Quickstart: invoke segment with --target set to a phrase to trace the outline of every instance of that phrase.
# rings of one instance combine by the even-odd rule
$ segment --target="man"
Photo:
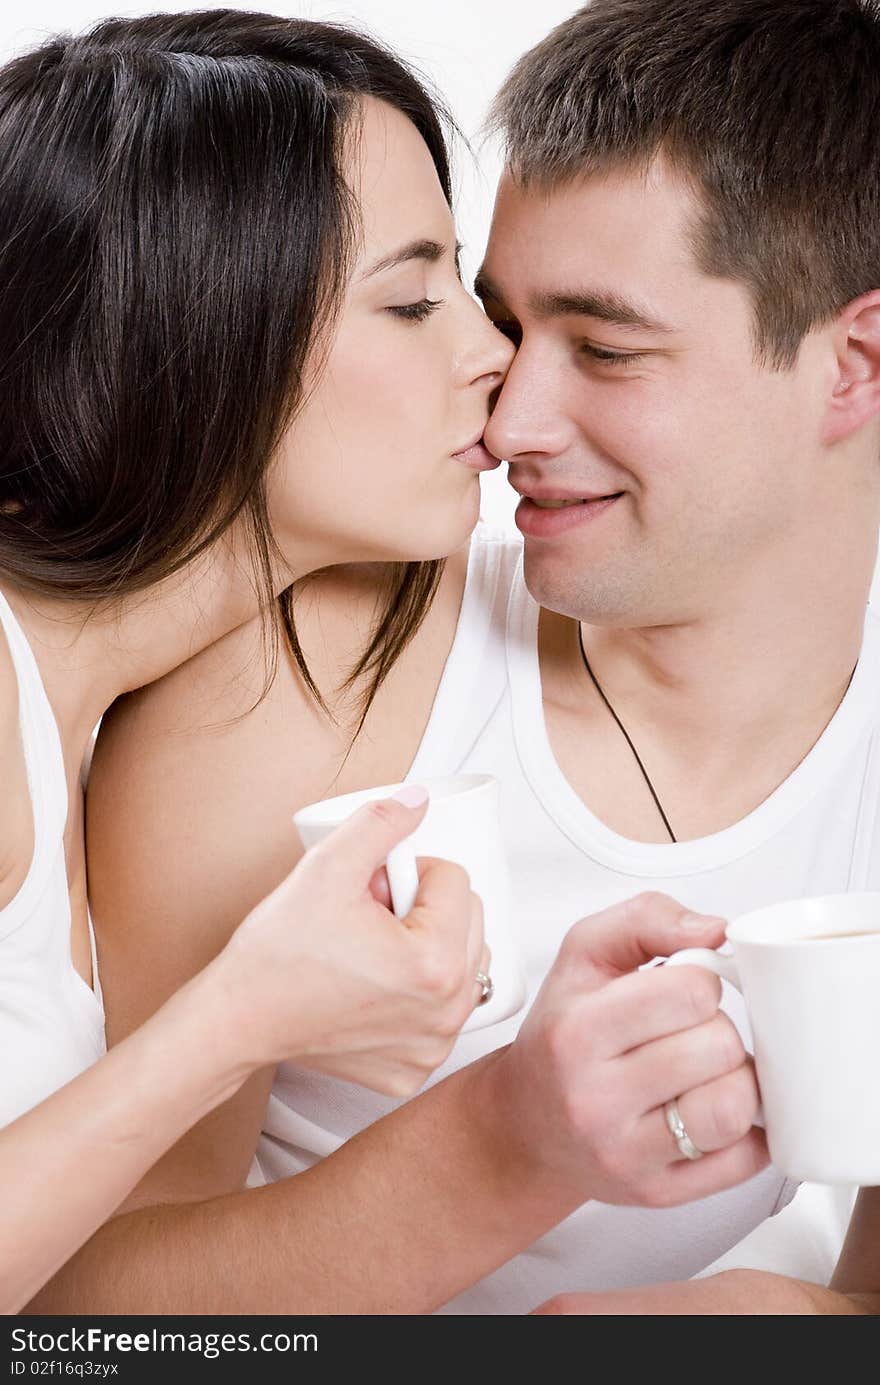
[[[289,814],[302,801],[366,784],[460,770],[494,772],[501,781],[521,945],[537,997],[527,1017],[463,1038],[437,1086],[399,1109],[370,1093],[287,1068],[276,1075],[252,1180],[278,1180],[240,1192],[272,1074],[191,1134],[151,1175],[129,1213],[108,1225],[36,1303],[44,1311],[386,1311],[523,1312],[561,1291],[614,1289],[693,1276],[789,1199],[794,1190],[764,1164],[750,1066],[705,972],[639,967],[685,943],[689,918],[667,898],[636,893],[659,888],[690,910],[724,916],[789,896],[880,886],[878,715],[880,633],[865,609],[880,525],[880,160],[872,130],[880,91],[880,14],[855,0],[596,0],[520,61],[496,104],[509,158],[478,288],[492,317],[519,349],[485,435],[521,496],[524,581],[515,544],[478,533],[468,561],[451,560],[434,611],[389,677],[351,751],[345,725],[330,726],[286,665],[259,707],[240,670],[258,647],[258,632],[243,630],[115,716],[99,751],[90,811],[95,845],[90,871],[114,1036],[133,1026],[222,944],[243,909],[290,866]],[[331,691],[357,656],[377,606],[373,574],[338,572],[307,588],[296,611],[316,684]],[[853,1311],[853,1299],[783,1281],[757,1300],[736,1281],[736,1311]],[[721,924],[692,919],[691,939],[718,945]],[[684,1129],[674,1141],[663,1114],[674,1098]],[[343,692],[331,705],[351,725],[352,697]],[[605,909],[567,934],[572,919]]]

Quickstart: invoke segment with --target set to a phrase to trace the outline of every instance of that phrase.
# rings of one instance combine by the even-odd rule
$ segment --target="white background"
[[[481,137],[481,126],[491,97],[517,58],[580,5],[569,0],[544,0],[540,5],[522,0],[444,0],[423,5],[416,0],[350,0],[340,5],[321,3],[252,3],[228,3],[223,7],[338,21],[371,31],[419,69],[443,96],[457,124],[474,149],[473,157],[461,144],[455,152],[456,213],[460,238],[464,245],[462,260],[465,282],[470,286],[485,245],[500,162],[497,148]],[[112,5],[112,0],[92,4],[84,0],[39,0],[25,8],[14,1],[0,16],[0,62],[58,32],[79,32],[101,18],[214,7],[171,2]],[[484,516],[511,529],[515,497],[505,482],[506,467],[482,478]]]
[[[456,209],[460,237],[465,247],[462,258],[466,283],[470,283],[484,249],[500,162],[497,149],[480,138],[481,125],[492,95],[517,57],[580,6],[567,0],[544,0],[540,5],[522,0],[441,0],[429,5],[414,0],[349,0],[340,6],[318,3],[231,3],[224,7],[339,21],[367,29],[391,45],[434,83],[478,156],[479,164],[462,148],[455,159]],[[811,1187],[802,1189],[795,1204],[760,1228],[717,1266],[748,1264],[819,1280],[834,1261],[836,1244],[848,1210],[849,1192]],[[21,7],[13,0],[16,10],[0,14],[0,61],[60,31],[77,32],[101,18],[214,7],[176,3],[135,4],[85,3],[81,0],[38,0],[27,6],[27,24]],[[513,496],[503,479],[504,468],[483,479],[483,515],[512,528]],[[873,590],[880,596],[880,576]]]

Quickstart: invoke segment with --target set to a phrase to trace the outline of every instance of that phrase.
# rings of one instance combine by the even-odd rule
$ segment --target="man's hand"
[[[752,1125],[759,1106],[753,1065],[732,1022],[719,1010],[721,983],[716,975],[696,966],[637,968],[687,946],[717,947],[725,937],[723,920],[693,915],[665,895],[645,894],[577,923],[569,932],[515,1042],[500,1055],[491,1074],[497,1111],[520,1156],[563,1184],[575,1200],[663,1207],[702,1197],[750,1178],[768,1163],[764,1132]],[[664,1103],[675,1098],[688,1133],[705,1157],[684,1160],[665,1122]]]
[[[880,1295],[844,1295],[818,1285],[766,1272],[749,1270],[731,1270],[701,1279],[602,1293],[575,1293],[559,1295],[533,1311],[533,1315],[871,1315],[880,1311]]]

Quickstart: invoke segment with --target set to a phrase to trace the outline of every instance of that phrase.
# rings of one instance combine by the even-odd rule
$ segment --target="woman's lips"
[[[486,448],[480,440],[463,451],[452,455],[455,459],[476,471],[486,471],[494,469],[501,465],[500,460],[493,456]]]
[[[592,522],[614,505],[621,498],[622,492],[610,495],[587,500],[557,508],[543,508],[528,497],[523,497],[516,509],[515,521],[518,528],[527,538],[550,539],[582,525]]]

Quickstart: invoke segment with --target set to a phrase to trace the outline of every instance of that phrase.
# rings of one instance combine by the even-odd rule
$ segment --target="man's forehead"
[[[476,279],[479,293],[506,304],[514,297],[542,317],[584,312],[628,325],[667,331],[671,317],[670,285],[702,276],[693,253],[695,198],[682,179],[644,170],[615,169],[552,187],[521,184],[507,172],[501,180],[484,260]],[[598,314],[589,311],[590,299],[602,305]]]

